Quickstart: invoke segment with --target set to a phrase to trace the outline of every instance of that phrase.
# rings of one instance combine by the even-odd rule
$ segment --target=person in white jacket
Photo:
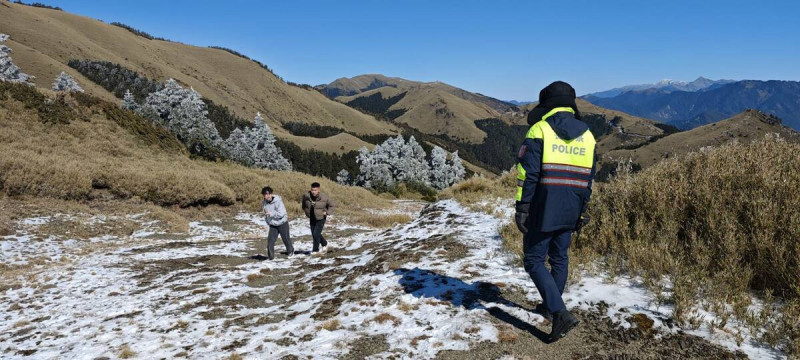
[[[262,189],[263,196],[262,207],[267,225],[269,229],[267,241],[267,245],[268,259],[274,260],[274,246],[279,234],[286,248],[288,256],[294,255],[294,249],[290,237],[289,230],[288,215],[283,202],[280,196],[274,195],[272,187],[267,186]]]

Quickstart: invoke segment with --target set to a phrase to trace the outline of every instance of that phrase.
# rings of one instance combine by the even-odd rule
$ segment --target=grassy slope
[[[343,214],[359,215],[365,208],[390,206],[387,201],[361,188],[341,186],[330,181],[295,172],[280,172],[252,169],[229,163],[217,163],[191,159],[177,140],[168,133],[130,112],[119,110],[115,105],[89,96],[69,95],[64,102],[55,101],[59,110],[73,118],[68,124],[43,123],[39,108],[46,113],[52,111],[54,105],[46,105],[42,93],[26,86],[0,83],[0,200],[23,197],[43,198],[82,203],[107,200],[122,200],[130,204],[153,204],[177,209],[183,207],[202,209],[207,205],[219,205],[207,209],[220,209],[257,211],[260,203],[260,188],[269,184],[285,197],[288,210],[294,215],[300,215],[299,199],[312,181],[319,181],[342,205]]]
[[[57,74],[63,70],[74,76],[87,92],[110,101],[115,99],[112,95],[67,66],[67,60],[84,58],[110,61],[144,74],[150,78],[162,80],[172,77],[191,86],[216,103],[227,106],[240,117],[251,119],[258,110],[264,115],[279,137],[288,138],[287,134],[277,125],[284,122],[297,121],[353,129],[365,134],[391,133],[395,127],[325,97],[318,92],[288,85],[256,63],[221,50],[148,39],[135,35],[124,29],[95,20],[65,12],[8,3],[0,14],[0,33],[11,34],[11,39],[7,44],[12,48],[14,61],[26,72],[37,77],[37,86],[48,88]],[[291,138],[302,147],[311,147],[320,140]],[[362,144],[350,139],[335,147],[344,146],[353,151]]]
[[[648,167],[665,158],[681,155],[694,151],[707,146],[717,146],[731,141],[735,139],[745,142],[764,138],[766,133],[777,133],[789,138],[796,138],[796,133],[790,129],[776,123],[769,123],[770,119],[767,115],[757,111],[746,111],[731,118],[683,132],[673,134],[633,150],[616,150],[606,153],[606,158],[621,159],[630,159],[643,167]]]
[[[431,82],[427,83],[387,77],[382,75],[361,75],[356,77],[338,79],[322,88],[336,89],[344,93],[356,93],[348,96],[338,96],[336,100],[345,103],[355,99],[380,93],[384,99],[407,91],[406,96],[390,108],[390,110],[406,109],[406,113],[394,120],[407,124],[425,133],[432,134],[443,134],[462,139],[467,142],[476,143],[482,142],[486,134],[475,126],[474,120],[499,117],[514,108],[503,102],[440,82]],[[386,84],[376,89],[368,89],[370,84]]]

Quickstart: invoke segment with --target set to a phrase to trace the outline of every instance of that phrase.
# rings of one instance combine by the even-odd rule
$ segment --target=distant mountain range
[[[668,79],[662,80],[656,83],[646,84],[630,85],[585,95],[584,97],[609,98],[615,97],[626,92],[653,89],[659,89],[667,92],[678,91],[685,91],[692,92],[712,89],[726,84],[735,82],[735,80],[712,80],[701,76],[690,82],[679,81]]]
[[[663,122],[684,129],[690,129],[730,117],[747,109],[756,109],[782,119],[784,124],[795,129],[800,129],[800,82],[771,80],[771,81],[744,80],[722,84],[717,82],[695,91],[675,90],[671,87],[652,88],[627,91],[612,97],[599,97],[595,95],[588,95],[583,98],[596,105]]]
[[[536,102],[534,101],[523,101],[511,100],[507,100],[504,102],[518,106],[522,106],[530,104]]]

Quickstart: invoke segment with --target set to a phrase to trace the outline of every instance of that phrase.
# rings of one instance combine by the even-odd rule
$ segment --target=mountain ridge
[[[757,109],[780,117],[785,124],[795,129],[800,129],[800,82],[779,80],[742,80],[701,91],[691,92],[654,89],[626,92],[611,98],[585,97],[586,100],[596,105],[617,110],[667,123],[683,129],[689,129],[724,119],[747,109]]]
[[[713,80],[700,76],[691,82],[668,79],[661,80],[655,83],[645,84],[628,85],[603,91],[586,94],[583,97],[611,98],[631,91],[639,91],[651,89],[657,89],[669,91],[690,91],[688,92],[701,91],[710,88],[734,82],[737,81],[724,79]]]

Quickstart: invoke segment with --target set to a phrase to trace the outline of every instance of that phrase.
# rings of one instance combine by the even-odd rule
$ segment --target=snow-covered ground
[[[354,226],[338,219],[325,229],[333,249],[322,256],[297,255],[290,258],[281,255],[274,261],[262,261],[264,231],[262,217],[244,213],[229,221],[220,220],[190,224],[190,233],[179,237],[149,229],[148,224],[120,246],[74,258],[68,265],[44,268],[29,275],[3,276],[0,291],[0,358],[64,358],[87,359],[133,355],[143,358],[172,358],[181,356],[216,359],[236,353],[246,358],[279,358],[290,354],[301,358],[334,358],[364,354],[375,357],[430,358],[445,350],[466,350],[481,342],[498,342],[501,331],[488,308],[497,309],[532,325],[542,324],[545,319],[501,295],[512,290],[527,301],[537,303],[540,298],[527,274],[501,246],[498,230],[504,220],[463,207],[451,199],[430,205],[412,222],[385,231]],[[630,279],[620,277],[609,283],[603,276],[586,275],[564,295],[569,306],[589,309],[601,302],[608,304],[607,315],[624,327],[630,326],[627,319],[631,313],[642,313],[653,319],[660,334],[676,333],[679,329],[668,321],[672,308],[655,304],[654,297]],[[0,239],[0,261],[24,263],[27,256],[71,254],[71,249],[87,242],[62,240],[31,242],[24,231]],[[712,334],[702,328],[692,332],[731,349],[740,349],[753,358],[780,358],[782,354],[758,347],[747,341],[740,347],[723,333]],[[298,252],[311,250],[307,220],[300,219],[290,223]],[[24,226],[42,226],[49,218],[26,219]],[[283,244],[278,240],[276,250],[283,251]]]

